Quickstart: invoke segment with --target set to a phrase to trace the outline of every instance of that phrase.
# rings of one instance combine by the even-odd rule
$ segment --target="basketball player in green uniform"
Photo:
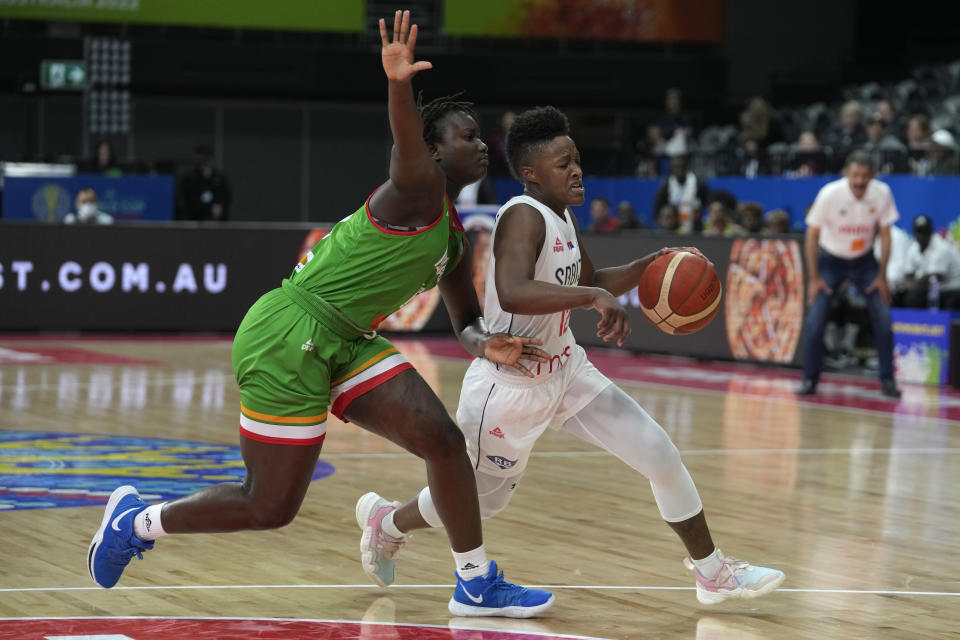
[[[388,439],[424,459],[437,510],[448,532],[457,570],[458,586],[482,614],[529,618],[549,608],[555,600],[550,592],[525,589],[507,582],[485,555],[475,480],[463,437],[439,399],[395,347],[375,332],[380,322],[419,293],[438,285],[460,341],[470,353],[531,375],[519,361],[546,361],[538,341],[486,331],[472,282],[462,227],[452,204],[462,187],[485,176],[488,152],[469,104],[447,100],[427,104],[420,114],[410,79],[433,65],[413,59],[418,26],[410,26],[409,11],[396,12],[392,39],[381,19],[382,62],[388,81],[388,112],[394,142],[388,178],[355,213],[340,222],[299,262],[290,278],[255,302],[241,324],[233,345],[233,365],[241,393],[241,449],[247,472],[244,482],[218,484],[168,503],[147,505],[132,486],[115,489],[87,554],[90,576],[105,589],[114,586],[132,557],[152,548],[157,537],[172,533],[222,532],[283,527],[295,517],[311,480],[324,438],[328,412]],[[378,522],[393,507],[382,500],[367,504],[361,517]],[[380,536],[367,539],[368,557],[392,539]],[[392,563],[372,570],[391,573]]]

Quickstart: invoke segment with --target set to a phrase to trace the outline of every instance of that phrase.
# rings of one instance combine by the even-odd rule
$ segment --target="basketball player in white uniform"
[[[680,537],[691,557],[684,564],[695,573],[698,601],[710,605],[731,598],[752,598],[775,590],[785,578],[782,572],[752,565],[721,553],[713,544],[696,487],[667,433],[631,398],[592,365],[568,328],[571,309],[590,306],[601,314],[597,335],[620,345],[630,332],[626,311],[614,298],[634,288],[647,264],[670,248],[619,267],[595,270],[580,241],[576,221],[567,206],[584,203],[580,158],[565,115],[551,106],[526,111],[516,119],[508,134],[507,152],[512,171],[525,185],[525,194],[512,199],[498,211],[487,275],[484,314],[489,329],[541,338],[550,362],[531,364],[532,380],[484,359],[474,359],[465,375],[457,415],[475,470],[482,517],[492,517],[506,507],[522,477],[535,442],[547,427],[557,428],[611,452],[649,479],[661,515]],[[361,545],[364,571],[384,587],[394,580],[394,557],[411,529],[442,526],[427,487],[405,504],[387,502],[374,492],[364,495],[357,504],[357,520],[364,532]]]

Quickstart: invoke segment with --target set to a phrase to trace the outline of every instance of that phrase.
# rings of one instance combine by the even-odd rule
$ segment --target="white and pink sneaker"
[[[725,556],[719,551],[722,564],[716,575],[710,578],[703,577],[689,558],[684,559],[684,565],[694,573],[697,583],[696,588],[698,601],[704,604],[716,604],[726,600],[740,598],[747,599],[759,597],[777,589],[785,579],[785,574],[779,570],[753,566],[746,562],[730,556]]]
[[[390,503],[374,492],[368,492],[360,498],[356,506],[356,517],[358,525],[363,532],[360,545],[362,569],[379,586],[388,587],[395,581],[395,559],[406,541],[407,537],[395,538],[385,533],[381,528],[381,522],[386,515],[401,506],[400,502]]]

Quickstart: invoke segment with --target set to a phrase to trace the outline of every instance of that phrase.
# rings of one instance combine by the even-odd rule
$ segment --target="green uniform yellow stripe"
[[[389,356],[400,352],[394,346],[393,348],[387,349],[377,354],[356,368],[346,375],[338,379],[331,382],[331,386],[335,386],[353,377]]]
[[[279,424],[303,424],[310,425],[317,424],[326,420],[328,414],[326,411],[315,416],[299,417],[275,416],[251,410],[242,405],[241,406],[242,413],[250,418],[260,421]]]

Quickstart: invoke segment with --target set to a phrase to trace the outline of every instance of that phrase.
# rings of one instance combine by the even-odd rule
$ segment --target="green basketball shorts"
[[[320,444],[325,438],[328,409],[339,418],[353,400],[412,366],[389,341],[382,337],[344,337],[308,313],[279,288],[265,294],[250,308],[237,331],[232,350],[233,369],[241,392],[240,432],[244,437],[263,442],[300,445]]]

